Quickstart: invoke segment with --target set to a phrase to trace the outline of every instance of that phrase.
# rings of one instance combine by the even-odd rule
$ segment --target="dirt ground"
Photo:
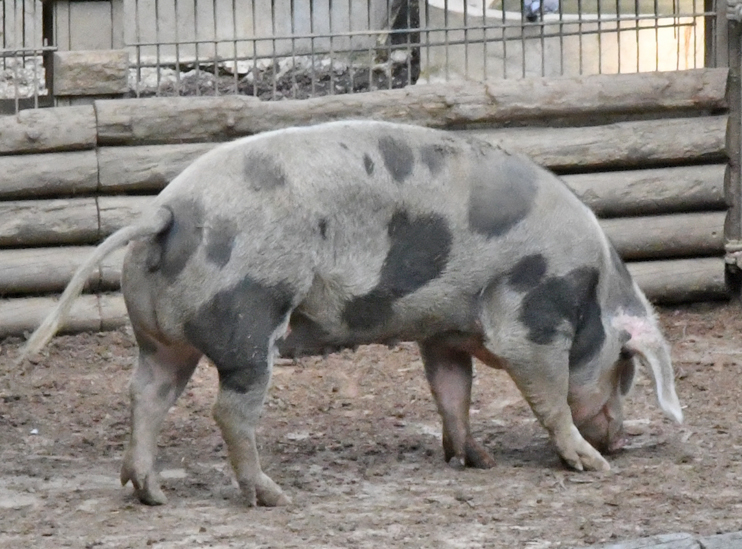
[[[0,547],[336,547],[341,548],[418,547],[476,548],[481,547],[574,547],[680,531],[703,535],[742,530],[742,334],[742,311],[737,304],[702,304],[661,310],[662,323],[673,346],[679,396],[685,408],[686,423],[678,427],[661,416],[647,378],[642,375],[628,403],[626,427],[631,436],[627,448],[612,457],[610,473],[577,473],[565,469],[511,381],[503,372],[477,367],[472,410],[473,429],[498,462],[494,469],[454,471],[443,462],[439,424],[415,346],[407,343],[391,349],[379,346],[277,365],[259,434],[264,470],[290,494],[295,504],[284,508],[245,508],[225,459],[225,448],[209,412],[217,389],[216,370],[204,361],[168,418],[160,439],[160,467],[169,504],[147,508],[133,499],[131,486],[120,487],[118,470],[128,429],[127,385],[136,351],[129,331],[57,337],[32,371],[20,378],[20,389],[10,394],[6,388],[20,340],[0,341],[0,485]]]

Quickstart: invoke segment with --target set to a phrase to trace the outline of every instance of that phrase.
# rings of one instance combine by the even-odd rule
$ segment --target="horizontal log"
[[[629,259],[642,259],[699,256],[723,253],[723,230],[725,211],[654,216],[632,217],[600,220],[601,225],[621,255]],[[102,234],[107,235],[132,222],[151,201],[151,197],[142,196],[130,197],[100,197]]]
[[[725,144],[727,116],[708,116],[702,117],[667,119],[660,121],[640,121],[620,122],[598,126],[565,128],[514,128],[483,130],[471,130],[464,132],[510,151],[528,154],[538,163],[549,167],[559,173],[579,172],[588,170],[663,167],[674,164],[686,164],[690,162],[726,162]]]
[[[68,247],[13,249],[0,250],[0,294],[5,296],[27,294],[60,293],[67,285],[76,269],[90,256],[94,249],[91,245],[90,246]],[[121,270],[125,249],[120,249],[104,259],[99,268],[88,280],[85,291],[112,290],[120,288]]]
[[[32,153],[93,149],[96,145],[96,114],[92,105],[85,106],[63,107],[24,110],[13,116],[0,116],[0,155],[7,154]]]
[[[98,160],[94,151],[0,157],[0,172],[5,174],[0,191],[0,198],[34,198],[94,192],[100,186],[102,192],[137,191],[159,191],[195,159],[216,145],[212,143],[129,147],[104,147],[98,150]],[[723,164],[646,170],[564,175],[565,182],[601,216],[635,215],[723,208]],[[529,129],[527,148],[534,157],[546,162],[548,167],[559,169],[571,161],[567,158],[558,159],[553,151],[553,129]],[[607,164],[614,163],[608,155],[620,153],[620,148],[599,148],[604,142],[597,141],[594,149],[577,158],[566,142],[566,129],[560,129],[559,147],[572,157],[572,162]],[[479,136],[501,143],[514,150],[524,132],[514,136],[501,136],[498,129]],[[621,124],[601,127],[606,142],[614,143],[611,132],[626,133],[632,131]],[[654,146],[670,150],[672,143],[662,144],[655,141]],[[581,130],[572,137],[581,137]],[[674,153],[676,160],[682,153]],[[557,165],[548,165],[549,160]]]
[[[642,259],[718,255],[724,251],[723,230],[726,212],[705,212],[656,216],[617,218],[600,220],[601,225],[607,235],[613,242],[621,256],[628,260]]]
[[[719,257],[676,260],[651,261],[626,264],[629,270],[649,299],[657,303],[670,303],[729,298],[724,279],[724,260]],[[125,304],[120,293],[84,295],[75,301],[70,318],[63,324],[61,332],[97,331],[114,329],[127,323]],[[35,329],[56,304],[56,297],[35,297],[6,299],[0,300],[0,337],[17,336]]]
[[[151,203],[152,196],[103,196],[96,198],[86,198],[63,200],[51,200],[0,202],[0,247],[59,245],[69,244],[78,245],[95,243],[101,238],[134,221]],[[723,249],[723,228],[725,211],[606,219],[600,221],[607,234],[614,242],[620,253],[630,259],[639,259],[709,255],[720,253]]]
[[[634,121],[582,128],[516,128],[464,131],[459,133],[477,137],[508,150],[527,154],[539,163],[559,173],[565,173],[588,170],[663,167],[673,164],[686,164],[690,161],[701,162],[726,162],[725,135],[726,116],[664,120],[661,125],[653,121]],[[113,190],[147,190],[158,191],[199,155],[210,149],[208,144],[188,145],[100,148],[101,165],[100,186]],[[678,194],[684,198],[670,202],[680,205],[694,193],[703,195],[716,194],[716,168],[706,168],[713,172],[700,174],[699,170],[689,169],[677,184],[690,187]],[[655,181],[671,182],[672,173],[666,177],[658,173],[652,174],[637,174],[634,181],[626,180],[641,192],[650,192]],[[621,177],[607,175],[597,181],[597,185],[610,185]],[[719,196],[713,196],[710,201],[717,205]],[[162,168],[157,167],[158,156],[162,163]],[[612,201],[614,197],[607,195],[606,202]],[[662,211],[663,206],[654,211]]]
[[[96,198],[92,197],[51,200],[29,200],[0,202],[0,247],[23,247],[65,245],[80,245],[97,243],[101,238],[134,221],[138,216],[152,201],[152,196],[106,196]]]
[[[650,301],[661,303],[672,303],[702,301],[728,298],[730,295],[725,282],[725,264],[723,258],[719,257],[656,261],[632,262],[627,263],[627,267]]]
[[[651,300],[664,302],[681,301],[694,301],[726,295],[723,258],[717,257],[633,262],[628,263],[629,269]],[[21,250],[0,250],[0,294],[4,296],[30,294],[61,293],[68,283],[77,267],[92,253],[94,247],[75,247],[43,248]],[[115,252],[103,261],[98,272],[90,277],[85,291],[119,290],[125,248]]]
[[[723,189],[726,164],[691,166],[657,169],[620,171],[565,175],[562,179],[599,217],[612,217],[646,215],[723,209],[726,207]]]
[[[3,174],[0,189],[0,199],[25,198],[38,198],[94,192],[98,186],[98,163],[95,150],[83,151],[26,155],[0,156],[0,174]]]
[[[100,238],[98,214],[98,209],[95,198],[76,198],[76,199],[42,200],[32,200],[0,202],[0,247],[39,246],[50,245],[94,243]]]
[[[474,125],[509,126],[533,121],[602,118],[612,115],[630,115],[652,118],[660,114],[695,111],[716,112],[725,108],[726,69],[697,69],[699,70],[574,77],[499,80],[496,84],[456,84],[411,86],[398,90],[391,90],[299,100],[264,102],[252,97],[241,96],[100,100],[95,103],[98,119],[98,142],[102,145],[135,145],[219,141],[285,127],[352,118],[396,121],[441,128],[456,128]]]
[[[137,219],[141,214],[152,202],[152,196],[100,196],[98,200],[100,223],[101,237],[106,236],[131,223]]]
[[[73,333],[87,331],[95,331],[108,330],[124,325],[128,321],[123,296],[119,293],[112,294],[96,294],[80,296],[73,304],[70,314],[62,324],[59,333]],[[30,298],[0,299],[0,338],[11,336],[19,336],[34,330],[56,305],[58,299],[50,297],[34,297]]]
[[[101,192],[159,191],[198,157],[216,146],[214,143],[193,143],[195,144],[138,146],[130,147],[101,147],[98,152]]]
[[[675,212],[720,209],[725,207],[723,192],[724,164],[668,168],[565,175],[563,179],[598,215],[607,217],[631,215],[645,215]],[[198,144],[137,146],[133,147],[102,147],[99,151],[100,175],[100,187],[102,191],[120,192],[145,191],[158,192],[200,155],[217,145],[212,143]]]

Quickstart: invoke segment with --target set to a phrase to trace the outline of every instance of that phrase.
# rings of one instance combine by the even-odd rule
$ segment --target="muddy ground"
[[[259,434],[264,469],[295,499],[292,507],[246,509],[225,460],[225,449],[210,413],[217,385],[215,369],[204,361],[167,421],[160,439],[160,464],[168,505],[148,508],[134,500],[131,487],[120,487],[118,470],[128,430],[127,384],[136,350],[129,331],[57,337],[43,358],[12,392],[6,388],[20,340],[0,341],[0,502],[0,547],[336,547],[340,548],[417,547],[477,548],[482,547],[574,547],[679,531],[703,535],[742,530],[742,311],[738,305],[705,304],[660,310],[662,322],[673,345],[678,391],[686,413],[685,425],[673,425],[658,411],[648,378],[641,376],[628,404],[629,447],[610,458],[610,473],[577,473],[565,469],[506,373],[478,366],[471,412],[475,434],[494,455],[498,465],[490,470],[453,471],[443,462],[439,424],[415,346],[406,343],[390,350],[381,346],[278,365]]]

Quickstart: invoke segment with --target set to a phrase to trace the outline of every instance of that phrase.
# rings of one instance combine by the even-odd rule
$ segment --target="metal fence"
[[[45,66],[49,65],[48,54],[54,50],[43,37],[44,22],[42,4],[41,0],[0,0],[0,101],[10,102],[14,111],[24,107],[37,107],[44,103],[49,104],[50,99],[46,85],[47,76]]]
[[[61,0],[37,0],[1,0],[2,25],[0,39],[3,74],[0,95],[18,101],[28,97],[36,102],[48,92],[45,86],[50,50],[75,48],[74,34],[86,48],[127,48],[131,62],[129,96],[250,94],[266,99],[299,98],[402,87],[410,84],[468,79],[477,81],[506,78],[689,69],[725,63],[726,52],[718,50],[716,0],[107,0],[92,2]],[[102,13],[109,19],[100,24],[92,15]],[[91,36],[102,35],[91,47]]]
[[[197,0],[131,0],[131,31],[125,35],[127,46],[133,48],[136,70],[131,87],[136,95],[205,94],[244,93],[272,99],[287,97],[296,98],[399,87],[420,82],[588,74],[687,69],[705,66],[709,55],[705,36],[716,16],[715,5],[705,6],[698,0],[429,0],[420,2],[405,0],[288,1],[230,0],[232,7],[209,1],[213,14],[201,10],[204,2]]]

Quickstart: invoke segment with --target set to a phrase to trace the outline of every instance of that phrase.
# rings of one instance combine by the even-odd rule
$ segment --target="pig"
[[[604,454],[622,446],[623,401],[634,380],[637,364],[645,365],[653,380],[659,406],[672,420],[683,421],[669,351],[652,308],[589,209],[556,176],[527,158],[476,139],[433,129],[374,121],[342,121],[268,132],[222,144],[194,161],[154,199],[136,222],[110,235],[75,273],[55,309],[30,338],[21,355],[38,352],[53,336],[91,272],[106,255],[128,244],[122,275],[122,291],[138,348],[138,362],[130,382],[131,434],[121,469],[121,484],[131,481],[138,499],[149,505],[167,502],[154,470],[157,437],[166,414],[185,387],[202,355],[208,356],[218,369],[219,391],[213,410],[242,494],[249,505],[281,506],[292,501],[260,467],[255,432],[271,377],[273,357],[310,355],[376,342],[417,341],[426,376],[442,420],[442,452],[451,467],[491,468],[495,460],[471,435],[469,417],[474,357],[491,367],[507,370],[566,465],[578,470],[609,470]]]

